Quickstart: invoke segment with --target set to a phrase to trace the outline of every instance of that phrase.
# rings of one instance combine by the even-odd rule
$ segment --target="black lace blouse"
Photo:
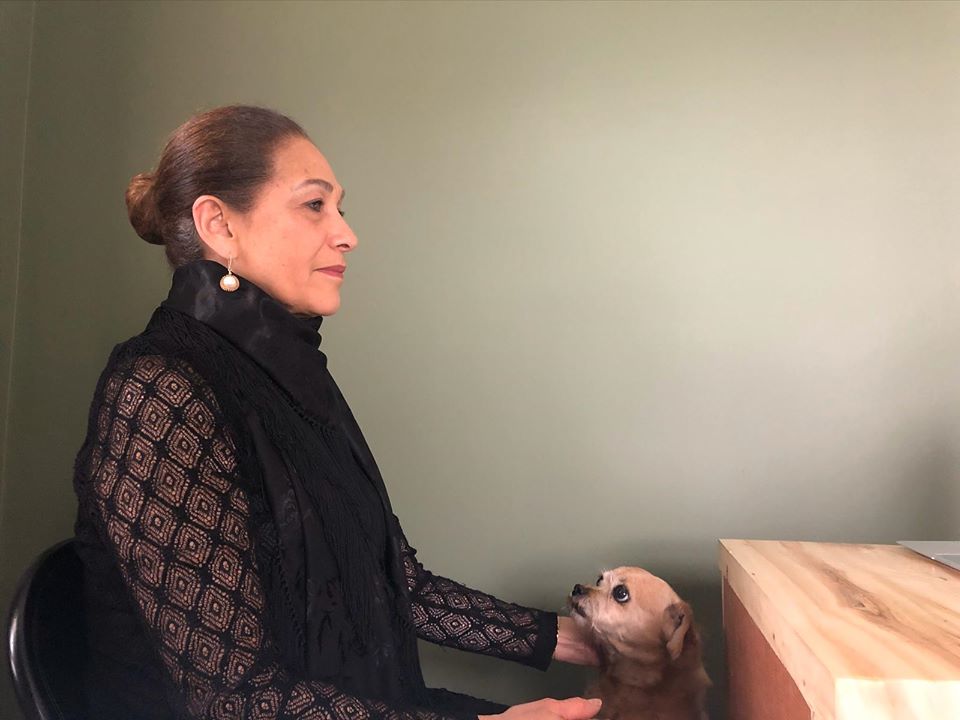
[[[363,687],[362,679],[350,679],[351,666],[344,664],[339,677],[303,677],[285,661],[272,632],[256,547],[263,542],[251,521],[252,492],[241,476],[237,440],[208,381],[180,357],[135,353],[108,365],[93,404],[88,440],[78,459],[78,545],[87,569],[86,592],[93,661],[88,681],[91,710],[97,718],[322,718],[326,720],[440,720],[444,717],[465,718],[502,711],[503,706],[441,690],[427,690],[416,702],[358,694],[352,688]],[[556,641],[556,615],[502,601],[425,570],[401,532],[402,572],[415,636],[434,643],[511,660],[541,668],[548,666]],[[376,521],[377,494],[368,490],[363,528],[380,547],[389,531]],[[322,603],[325,588],[311,587],[311,598]]]

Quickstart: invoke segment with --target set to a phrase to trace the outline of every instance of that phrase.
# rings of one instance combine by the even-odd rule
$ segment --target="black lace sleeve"
[[[97,420],[98,440],[91,459],[91,483],[100,535],[115,554],[124,582],[171,679],[177,685],[191,718],[283,718],[337,720],[442,720],[440,715],[426,710],[394,708],[377,701],[350,696],[329,684],[290,677],[277,662],[268,629],[262,622],[265,602],[247,528],[248,504],[245,494],[236,486],[234,446],[218,416],[218,406],[208,388],[187,368],[159,357],[140,357],[107,380]]]
[[[444,577],[437,576],[425,569],[416,556],[416,550],[403,538],[401,548],[417,634],[423,639],[437,644],[510,660],[541,669],[549,667],[557,641],[557,614],[505,602],[485,593],[467,587]]]

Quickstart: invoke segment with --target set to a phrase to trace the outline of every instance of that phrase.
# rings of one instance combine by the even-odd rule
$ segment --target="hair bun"
[[[153,193],[154,173],[139,173],[130,180],[125,196],[129,219],[132,226],[138,235],[148,243],[159,245],[165,244],[160,228],[159,217]]]

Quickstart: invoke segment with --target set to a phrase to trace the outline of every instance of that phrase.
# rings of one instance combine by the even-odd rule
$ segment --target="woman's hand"
[[[556,648],[553,655],[554,659],[568,663],[593,666],[599,665],[599,657],[587,631],[570,618],[561,616],[558,620],[558,636]]]
[[[601,701],[597,699],[587,699],[575,697],[564,700],[544,699],[510,707],[503,714],[486,716],[479,716],[478,720],[588,720],[595,717],[601,706]]]

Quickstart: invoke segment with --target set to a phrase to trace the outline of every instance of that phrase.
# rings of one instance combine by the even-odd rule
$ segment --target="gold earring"
[[[233,292],[237,290],[240,284],[237,276],[233,275],[231,270],[233,257],[228,259],[227,274],[222,277],[219,282],[221,289],[227,292]]]

